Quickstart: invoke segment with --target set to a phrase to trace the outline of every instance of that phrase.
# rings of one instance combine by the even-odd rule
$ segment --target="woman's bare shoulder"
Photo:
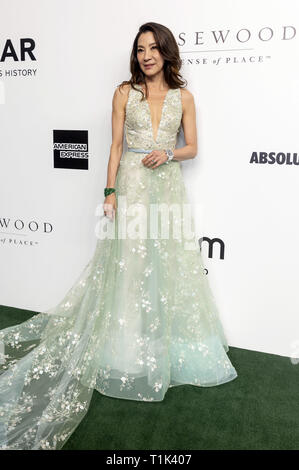
[[[119,92],[122,96],[125,95],[127,96],[130,90],[131,86],[131,84],[129,83],[125,83],[125,84],[117,86],[116,91],[117,92]]]
[[[120,107],[125,108],[128,98],[129,93],[131,86],[130,84],[125,84],[123,85],[118,85],[115,90],[113,96],[113,104]]]
[[[188,102],[192,102],[193,99],[194,101],[194,97],[191,91],[186,88],[181,88],[182,99],[184,99],[184,101]]]
[[[191,91],[186,88],[181,88],[181,93],[183,112],[188,106],[192,106],[194,103],[194,97]]]

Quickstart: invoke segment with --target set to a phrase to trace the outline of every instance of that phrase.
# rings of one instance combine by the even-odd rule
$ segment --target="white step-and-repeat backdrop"
[[[0,135],[1,139],[0,232],[0,304],[37,311],[46,310],[59,302],[92,256],[96,245],[95,227],[98,221],[96,208],[103,203],[111,138],[111,113],[113,93],[117,85],[130,78],[129,59],[133,40],[141,24],[151,21],[167,25],[177,39],[183,63],[182,74],[195,98],[198,130],[198,156],[181,164],[189,198],[193,205],[197,232],[208,277],[216,299],[229,344],[237,347],[293,357],[299,356],[299,302],[297,293],[299,257],[297,212],[299,159],[298,155],[299,133],[298,119],[299,97],[298,77],[299,71],[298,46],[299,1],[295,0],[188,0],[183,3],[177,0],[113,0],[109,2],[97,0],[0,0]],[[76,150],[64,149],[64,143],[76,144]],[[185,145],[181,135],[178,146]]]

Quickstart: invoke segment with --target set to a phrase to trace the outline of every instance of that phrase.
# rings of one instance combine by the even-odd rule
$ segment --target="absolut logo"
[[[54,130],[53,133],[54,168],[81,169],[88,170],[88,130]]]
[[[263,164],[263,165],[267,164],[290,165],[299,165],[299,160],[298,155],[295,151],[294,153],[288,152],[287,153],[281,152],[276,153],[274,152],[253,152],[250,159],[250,163],[255,164]]]

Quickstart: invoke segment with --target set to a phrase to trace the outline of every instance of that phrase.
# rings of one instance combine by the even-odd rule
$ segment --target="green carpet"
[[[163,401],[155,403],[124,400],[107,397],[94,390],[88,412],[64,446],[62,450],[147,450],[180,450],[203,449],[207,450],[234,449],[253,450],[286,449],[299,450],[299,365],[293,365],[287,357],[230,347],[228,355],[238,373],[238,377],[233,381],[214,387],[198,387],[191,385],[184,385],[168,389]],[[26,320],[36,313],[3,306],[0,310],[0,329]]]

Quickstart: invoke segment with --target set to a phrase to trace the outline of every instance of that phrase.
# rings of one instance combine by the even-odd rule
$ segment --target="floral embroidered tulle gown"
[[[182,384],[191,384],[201,387],[216,386],[232,380],[238,376],[227,355],[228,346],[205,272],[197,239],[171,236],[177,223],[184,222],[183,204],[188,204],[180,163],[173,160],[154,169],[145,167],[141,161],[145,154],[127,151],[122,156],[115,184],[118,208],[114,220],[106,218],[111,235],[98,238],[93,257],[60,303],[51,309],[37,314],[27,321],[0,331],[0,413],[0,449],[60,449],[87,412],[93,391],[116,398],[155,402],[163,400],[168,388]],[[126,108],[125,129],[128,148],[151,149],[175,148],[182,117],[181,89],[169,89],[164,100],[158,132],[154,140],[149,102],[141,100],[141,85],[136,85],[137,90],[131,87]],[[169,211],[171,223],[168,237],[161,237],[162,224],[158,222],[156,236],[150,232],[150,207],[158,205],[181,207],[180,213]],[[132,204],[145,210],[147,219],[143,218],[134,232],[129,222],[137,217],[126,218],[130,236],[119,232],[120,220]]]

